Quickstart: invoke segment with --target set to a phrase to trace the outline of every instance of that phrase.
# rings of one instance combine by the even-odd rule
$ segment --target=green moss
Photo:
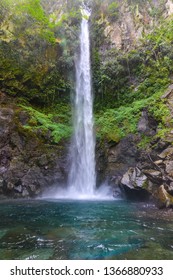
[[[69,124],[67,123],[63,123],[57,122],[58,118],[58,113],[51,114],[47,114],[39,111],[30,107],[21,105],[22,108],[29,112],[30,118],[27,124],[28,125],[24,125],[24,129],[37,133],[39,132],[44,138],[48,137],[49,139],[49,133],[50,135],[50,139],[53,143],[57,143],[61,141],[62,139],[66,139],[70,137],[71,133],[71,128]],[[62,118],[62,114],[60,114],[59,118]]]
[[[153,27],[153,30],[147,35],[143,34],[143,38],[140,40],[140,44],[130,51],[118,50],[115,48],[108,48],[108,50],[104,52],[100,51],[102,45],[109,45],[110,43],[107,38],[105,38],[99,34],[97,29],[92,33],[94,49],[92,52],[94,74],[93,75],[93,83],[94,87],[96,104],[95,109],[99,110],[99,108],[112,108],[124,106],[137,100],[143,99],[151,96],[159,91],[163,90],[172,82],[173,64],[172,65],[173,53],[172,43],[173,37],[173,21],[172,17],[159,21],[159,17],[156,17],[159,23],[157,27]],[[138,7],[142,9],[142,1],[133,1],[132,0],[129,5],[133,7],[135,3],[141,2]],[[159,10],[163,12],[163,6],[160,2]],[[97,23],[93,23],[95,27]],[[100,29],[103,24],[100,24]]]
[[[143,103],[138,101],[138,102],[133,103],[133,107],[129,107],[121,106],[120,108],[113,110],[115,109],[109,109],[101,115],[96,117],[97,136],[101,138],[105,136],[108,140],[112,140],[116,142],[117,142],[125,136],[130,133],[136,133],[137,125],[140,115],[140,111],[141,111],[143,107]]]
[[[106,138],[110,140],[117,142],[125,136],[131,133],[137,133],[137,126],[140,116],[141,118],[141,113],[144,107],[148,109],[149,113],[157,120],[159,129],[155,137],[163,138],[166,135],[164,134],[169,132],[171,128],[167,126],[168,118],[170,118],[170,112],[166,104],[164,104],[165,100],[161,99],[162,91],[161,91],[145,99],[139,100],[134,102],[128,106],[122,106],[116,109],[108,109],[104,112],[100,113],[96,115],[96,126],[97,136],[100,138]],[[151,138],[144,137],[139,145],[142,147],[146,146],[149,142]]]
[[[141,149],[146,149],[150,143],[152,139],[153,138],[145,135],[142,135],[142,139],[141,140],[138,144],[138,147]]]

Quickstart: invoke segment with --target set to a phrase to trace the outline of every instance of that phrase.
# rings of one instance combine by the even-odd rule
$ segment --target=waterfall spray
[[[70,147],[70,165],[67,188],[65,189],[58,185],[58,191],[52,195],[49,192],[49,197],[64,199],[78,199],[101,200],[109,200],[113,198],[111,189],[107,185],[103,185],[97,189],[96,188],[95,156],[95,137],[93,129],[94,124],[93,119],[93,100],[91,86],[91,77],[90,54],[89,25],[90,12],[87,8],[81,9],[82,15],[80,38],[80,51],[75,63],[76,69],[76,87],[73,107],[74,111],[73,118],[73,125],[74,131]]]
[[[94,193],[96,183],[95,168],[95,139],[93,131],[93,101],[91,87],[90,47],[89,32],[89,28],[88,19],[91,13],[86,9],[82,9],[82,20],[81,24],[80,45],[80,54],[76,62],[76,93],[74,103],[74,134],[72,139],[71,148],[71,165],[69,175],[69,189],[71,193],[75,193],[77,195],[92,196]]]

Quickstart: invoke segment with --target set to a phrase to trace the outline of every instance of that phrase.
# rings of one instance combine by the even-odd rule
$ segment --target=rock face
[[[100,164],[100,173],[108,182],[114,190],[115,195],[120,192],[128,198],[132,200],[143,201],[150,199],[154,200],[157,205],[160,208],[173,206],[173,151],[171,146],[166,147],[170,143],[165,143],[166,146],[163,146],[162,151],[160,151],[160,141],[159,139],[154,149],[151,147],[146,150],[138,148],[140,136],[136,137],[130,135],[122,140],[118,144],[112,145],[110,148],[107,144],[105,151],[105,155],[96,159],[105,161]]]
[[[113,188],[116,195],[119,191],[129,199],[136,200],[146,200],[150,199],[154,200],[156,204],[159,208],[168,207],[173,207],[173,153],[172,138],[170,133],[164,136],[164,140],[159,138],[153,138],[157,131],[157,123],[148,113],[146,107],[141,115],[138,125],[138,135],[128,135],[118,143],[106,143],[100,154],[99,145],[97,149],[97,165],[99,172],[97,173],[102,175],[102,180],[106,179]],[[165,98],[167,105],[170,109],[171,114],[170,118],[173,118],[172,104],[173,88],[171,85],[163,98]],[[150,143],[145,148],[141,148],[139,144],[143,136],[151,137]],[[172,122],[168,122],[169,127]]]
[[[2,93],[0,93],[0,196],[16,197],[33,197],[41,193],[44,189],[56,184],[64,184],[66,180],[66,162],[65,157],[66,153],[62,143],[61,142],[61,147],[42,140],[35,133],[25,131],[23,124],[26,124],[29,117],[28,113],[22,110],[18,107]]]
[[[173,191],[173,128],[165,140],[157,139],[151,141],[146,149],[138,147],[143,135],[152,138],[157,132],[157,123],[148,113],[147,108],[144,108],[139,121],[137,129],[138,135],[128,135],[118,143],[113,142],[101,143],[97,143],[97,151],[96,155],[98,176],[97,181],[99,186],[105,179],[114,189],[115,196],[121,190],[128,198],[142,200],[152,197],[160,207],[170,207],[173,205],[172,201]],[[30,118],[27,112],[19,107],[10,99],[4,94],[0,92],[0,196],[15,197],[32,197],[38,195],[46,188],[54,184],[61,185],[66,183],[67,174],[66,165],[66,161],[67,149],[64,143],[56,145],[49,141],[49,134],[47,139],[43,139],[40,134],[24,129]],[[126,52],[135,48],[139,43],[142,36],[151,31],[153,27],[159,25],[160,14],[163,19],[173,14],[173,2],[170,0],[161,1],[157,0],[145,1],[129,1],[125,0],[121,1],[117,0],[118,5],[118,15],[116,18],[116,11],[113,11],[114,20],[109,18],[110,12],[98,14],[96,9],[96,20],[98,25],[96,30],[101,29],[105,37],[99,46],[99,52],[103,54],[108,50],[114,48]],[[59,7],[62,6],[71,10],[70,4],[74,1],[66,1],[66,5],[63,0],[42,0],[42,3],[48,13],[57,19],[63,14],[63,10],[59,13]],[[17,70],[17,74],[8,77],[7,90],[9,85],[14,95],[20,90],[22,95],[30,89],[30,81],[32,85],[34,73],[26,80],[21,84],[26,86],[17,86],[14,93],[13,88],[10,84],[10,79],[17,83],[21,78]],[[17,37],[13,35],[14,24],[8,24],[5,16],[5,20],[1,27],[0,34],[6,43],[13,42],[12,47],[16,44]],[[47,48],[46,53],[37,60],[43,62],[45,54],[50,62],[57,57],[57,51],[66,53],[67,57],[70,53],[67,48],[63,52],[58,48]],[[171,113],[169,125],[173,116],[173,85],[171,85],[163,97],[166,101]],[[42,92],[40,78],[35,77],[35,86],[39,88],[37,92]],[[111,1],[86,1],[101,4],[109,6]],[[25,46],[25,41],[21,35],[19,42],[19,54],[23,43]],[[59,37],[56,42],[68,46],[66,39],[61,41]],[[44,70],[42,76],[47,68],[47,62],[39,68]],[[62,92],[66,81],[65,79],[62,83]],[[69,28],[67,28],[68,34],[73,33]],[[51,87],[49,92],[55,92]],[[38,44],[29,46],[29,49]],[[51,77],[54,79],[54,70]],[[6,87],[2,86],[4,92]],[[8,64],[7,62],[7,69],[9,73]],[[25,49],[23,53],[28,53]],[[60,66],[58,62],[57,70]],[[34,68],[32,64],[32,72]]]
[[[122,49],[126,51],[132,49],[134,45],[138,44],[140,39],[146,34],[152,30],[154,26],[158,26],[159,22],[159,12],[163,15],[164,19],[173,14],[173,4],[171,0],[165,1],[151,0],[153,1],[131,1],[129,6],[129,1],[120,1],[118,11],[119,15],[116,21],[111,22],[106,22],[106,26],[104,31],[105,37],[109,38],[109,39],[112,44],[112,46],[118,49]],[[156,17],[158,13],[158,18]]]
[[[105,180],[112,186],[115,197],[121,193],[129,199],[136,200],[144,200],[153,199],[159,208],[168,207],[173,207],[173,150],[171,136],[168,134],[164,141],[161,139],[152,140],[146,148],[138,147],[143,135],[151,137],[155,135],[157,130],[157,122],[150,116],[145,108],[141,115],[138,125],[138,134],[134,135],[128,135],[118,143],[111,142],[97,143],[96,153],[97,169],[98,176],[97,180],[98,186]],[[46,189],[54,185],[65,185],[67,178],[67,148],[64,143],[56,145],[45,139],[40,138],[40,135],[24,129],[30,118],[29,114],[14,103],[12,98],[8,98],[5,94],[0,93],[0,197],[22,198],[33,197],[39,195]],[[168,106],[171,106],[172,100],[173,89],[169,87],[169,93],[163,96],[167,101]]]

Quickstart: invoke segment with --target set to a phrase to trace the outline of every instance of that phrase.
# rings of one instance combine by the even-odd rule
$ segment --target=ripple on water
[[[155,219],[155,212],[151,213],[153,209],[149,212],[148,208],[146,208],[145,216],[142,208],[142,216],[138,205],[122,202],[95,202],[75,201],[71,202],[43,201],[33,201],[24,202],[20,201],[20,203],[15,202],[11,202],[0,204],[1,217],[0,224],[0,259],[173,259],[173,247],[172,238],[173,224],[171,220],[159,219]]]

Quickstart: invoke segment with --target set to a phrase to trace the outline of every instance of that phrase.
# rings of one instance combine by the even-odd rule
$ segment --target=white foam
[[[112,189],[107,185],[102,185],[101,187],[97,189],[91,194],[87,194],[76,191],[75,192],[73,188],[70,189],[62,187],[54,187],[50,192],[50,190],[44,193],[41,197],[42,199],[46,199],[65,200],[86,200],[93,201],[97,200],[101,201],[110,200],[116,200],[116,199],[113,195]]]

